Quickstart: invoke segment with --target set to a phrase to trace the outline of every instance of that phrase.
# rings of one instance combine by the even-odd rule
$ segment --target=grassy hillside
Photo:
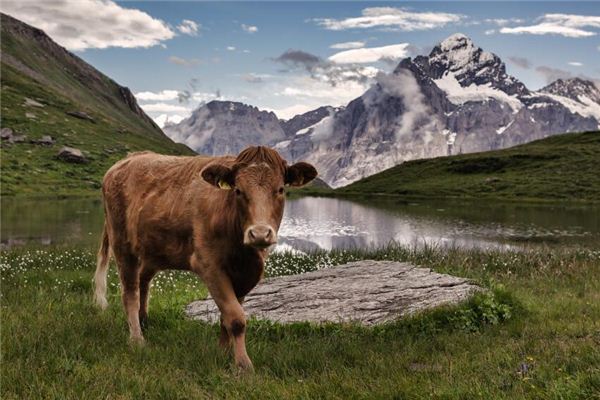
[[[503,150],[410,161],[331,192],[322,191],[323,194],[356,195],[389,195],[406,197],[433,198],[478,198],[522,200],[600,201],[600,132],[588,132],[559,135]]]
[[[187,147],[172,142],[139,107],[129,89],[119,85],[80,59],[56,44],[43,32],[2,14],[1,29],[1,128],[10,128],[18,135],[26,135],[22,143],[9,143],[3,140],[1,152],[1,195],[81,195],[97,193],[103,173],[116,161],[130,151],[147,150],[171,154],[193,154]],[[88,164],[70,164],[57,159],[56,154],[63,145],[81,149],[89,160]],[[32,143],[45,135],[50,135],[56,142],[48,147]],[[66,113],[76,111],[89,115],[93,120],[76,118]]]

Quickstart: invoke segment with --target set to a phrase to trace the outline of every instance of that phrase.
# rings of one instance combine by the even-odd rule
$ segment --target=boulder
[[[57,158],[65,162],[82,164],[88,162],[88,160],[80,149],[63,146],[57,154]]]
[[[55,143],[54,139],[51,136],[47,135],[43,135],[41,139],[35,140],[32,141],[32,143],[44,146],[51,146]]]
[[[6,140],[10,141],[12,139],[14,131],[10,128],[6,128],[6,127],[0,129],[0,139],[2,140]]]
[[[454,304],[466,300],[476,292],[484,290],[467,279],[444,274],[437,273],[427,268],[418,267],[408,263],[366,260],[346,264],[335,267],[298,275],[270,278],[265,280],[245,297],[244,308],[248,316],[280,323],[307,322],[323,323],[328,322],[350,322],[365,325],[372,325],[389,322],[408,315],[443,305]],[[219,312],[213,300],[209,298],[188,304],[185,311],[190,318],[209,322],[219,322]]]
[[[81,111],[67,111],[66,114],[79,119],[87,120],[91,122],[95,123],[95,121],[93,117],[86,113]]]
[[[9,141],[12,143],[23,143],[26,141],[27,137],[26,135],[13,135],[11,139]]]

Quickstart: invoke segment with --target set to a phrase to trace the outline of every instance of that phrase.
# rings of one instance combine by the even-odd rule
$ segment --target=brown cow
[[[285,199],[284,185],[299,186],[306,184],[316,177],[317,172],[312,165],[302,162],[289,166],[276,151],[261,146],[247,148],[236,157],[186,157],[166,156],[148,152],[135,153],[116,163],[106,174],[103,181],[103,195],[105,214],[104,230],[95,275],[95,301],[103,309],[107,307],[106,282],[110,251],[117,262],[122,288],[122,299],[129,325],[131,340],[143,344],[141,325],[146,323],[150,282],[158,271],[165,269],[178,269],[191,270],[202,278],[221,313],[221,328],[220,345],[227,347],[233,342],[236,365],[243,369],[252,369],[252,364],[245,349],[245,315],[241,304],[244,297],[261,279],[269,248],[277,242],[277,234],[282,217]]]

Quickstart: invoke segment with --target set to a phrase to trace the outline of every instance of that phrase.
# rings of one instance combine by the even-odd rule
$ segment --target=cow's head
[[[229,166],[218,163],[210,164],[202,170],[201,175],[205,181],[221,190],[229,191],[229,196],[233,197],[241,223],[244,244],[260,249],[268,247],[276,243],[278,230],[282,219],[285,200],[285,186],[302,186],[313,180],[317,175],[316,169],[308,163],[300,162],[289,166],[276,151],[262,146],[245,148],[237,157],[233,165]]]

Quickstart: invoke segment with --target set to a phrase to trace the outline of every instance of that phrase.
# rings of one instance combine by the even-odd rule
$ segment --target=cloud
[[[518,18],[507,18],[509,19],[503,18],[488,18],[483,21],[489,24],[493,24],[499,26],[504,26],[509,24],[510,23],[521,23],[525,22],[525,20]]]
[[[567,14],[546,14],[539,18],[536,25],[512,27],[504,27],[500,29],[500,33],[509,34],[560,35],[565,37],[576,38],[595,36],[598,33],[588,29],[591,28],[600,28],[600,16],[591,16]]]
[[[408,54],[408,43],[399,44],[372,48],[365,48],[348,50],[337,53],[329,57],[328,59],[333,62],[339,64],[364,63],[370,63],[382,60],[397,60],[406,57]]]
[[[543,76],[548,84],[558,79],[568,79],[573,76],[571,72],[551,67],[544,66],[540,66],[536,68],[536,72]]]
[[[192,20],[184,19],[179,26],[177,26],[178,31],[182,33],[183,34],[191,36],[197,36],[199,28],[201,27],[201,25]]]
[[[272,76],[271,75],[265,74],[263,74],[247,73],[247,74],[242,75],[242,79],[247,82],[250,83],[260,83],[264,82],[264,80]]]
[[[256,26],[251,25],[241,24],[241,27],[245,32],[250,33],[255,33],[258,31],[258,27]]]
[[[579,67],[583,66],[583,63],[574,61],[570,61],[569,63],[568,61],[568,65],[572,66]]]
[[[296,104],[291,106],[275,109],[267,107],[260,108],[269,111],[274,112],[278,118],[283,119],[290,119],[297,115],[310,111],[317,107],[313,107],[303,104]]]
[[[179,91],[175,90],[163,90],[159,92],[144,91],[136,93],[135,96],[138,100],[143,101],[164,101],[177,100]]]
[[[484,33],[486,35],[491,35],[497,32],[496,31],[495,29],[488,29],[490,30],[485,30]]]
[[[154,118],[153,118],[155,123],[161,128],[168,124],[177,124],[186,118],[182,116],[177,114],[167,115],[169,114],[161,114]]]
[[[532,65],[529,59],[521,57],[515,56],[512,56],[508,57],[509,60],[510,61],[517,66],[523,69],[529,69],[533,66]]]
[[[273,59],[273,61],[283,64],[288,68],[292,70],[299,70],[307,72],[311,78],[319,81],[328,83],[329,85],[334,86],[347,81],[354,81],[363,83],[374,77],[379,70],[376,68],[369,66],[350,65],[338,64],[328,60],[324,60],[313,54],[300,50],[289,49],[278,57]]]
[[[137,9],[124,7],[109,0],[81,0],[65,2],[51,1],[7,1],[3,0],[0,4],[1,11],[43,30],[58,43],[70,50],[77,51],[94,48],[102,49],[112,47],[132,48],[139,47],[151,47],[159,44],[174,37],[175,33],[165,22]]]
[[[235,51],[236,49],[236,47],[232,46],[228,46],[225,48],[229,51]]]
[[[195,59],[187,59],[176,56],[172,56],[168,57],[168,62],[178,65],[188,67],[199,65],[201,62],[201,60]]]
[[[403,8],[385,7],[370,7],[362,10],[362,16],[342,19],[322,18],[312,20],[326,29],[336,31],[350,29],[381,28],[388,30],[403,31],[407,31],[426,30],[443,27],[448,24],[461,21],[463,16],[456,14],[437,12],[413,12]]]
[[[354,49],[361,48],[365,46],[365,42],[363,41],[350,41],[352,42],[348,42],[336,43],[330,46],[330,48],[335,49]]]
[[[144,111],[149,112],[172,113],[176,112],[179,113],[187,113],[191,110],[189,108],[179,105],[174,104],[170,104],[163,102],[157,102],[159,103],[140,104],[140,106]]]

